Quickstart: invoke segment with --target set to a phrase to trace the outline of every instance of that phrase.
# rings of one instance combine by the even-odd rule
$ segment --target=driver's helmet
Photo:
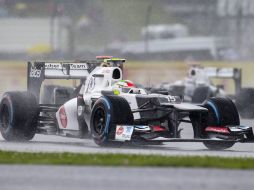
[[[114,84],[114,87],[121,89],[122,92],[128,93],[130,90],[130,89],[135,87],[134,83],[132,81],[128,80],[121,80],[117,82]]]
[[[209,77],[207,76],[205,71],[204,68],[200,67],[194,67],[190,69],[189,74],[188,81],[191,82],[195,83],[196,85],[199,84],[209,84]]]

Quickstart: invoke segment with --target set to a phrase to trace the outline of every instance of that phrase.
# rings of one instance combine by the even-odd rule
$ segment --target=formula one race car
[[[208,67],[204,68],[197,65],[193,65],[189,70],[189,74],[182,81],[178,81],[171,83],[163,82],[159,87],[151,89],[152,92],[167,94],[184,95],[184,101],[188,102],[197,103],[201,103],[209,98],[214,97],[225,97],[226,93],[223,85],[215,85],[211,82],[211,78],[233,79],[234,84],[236,93],[239,93],[241,89],[241,69],[237,68],[224,68]]]
[[[223,149],[231,147],[237,142],[254,142],[252,127],[240,126],[239,116],[236,108],[233,102],[227,98],[212,98],[201,105],[194,105],[182,102],[181,98],[176,96],[157,94],[147,94],[145,90],[141,88],[136,88],[134,84],[130,81],[122,79],[122,70],[125,60],[112,58],[102,57],[102,59],[91,61],[83,61],[75,63],[65,62],[52,63],[42,62],[28,63],[28,90],[24,92],[17,91],[7,92],[3,95],[0,106],[0,126],[2,137],[8,141],[22,141],[31,140],[36,133],[43,134],[49,134],[81,138],[92,136],[96,144],[101,146],[118,145],[124,143],[159,144],[166,142],[203,142],[205,146],[211,149]],[[73,91],[65,87],[56,87],[52,90],[53,100],[50,104],[41,103],[41,85],[45,79],[80,79],[80,85]],[[193,126],[194,138],[190,139],[185,139],[181,138],[179,126],[181,122],[189,123]]]

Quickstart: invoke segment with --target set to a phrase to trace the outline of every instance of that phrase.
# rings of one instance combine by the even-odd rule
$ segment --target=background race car
[[[160,84],[159,86],[150,90],[152,92],[162,93],[167,94],[172,94],[179,95],[183,96],[184,101],[188,102],[197,103],[201,103],[209,98],[214,97],[225,97],[227,96],[234,97],[234,96],[227,94],[224,89],[224,85],[214,85],[211,79],[214,78],[229,79],[233,79],[235,91],[237,94],[241,89],[241,69],[235,68],[222,68],[208,67],[204,68],[199,65],[192,65],[189,70],[188,74],[183,80],[170,83],[165,82]]]

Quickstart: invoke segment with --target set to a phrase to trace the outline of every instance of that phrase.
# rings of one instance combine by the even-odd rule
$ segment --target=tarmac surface
[[[254,143],[236,143],[233,147],[226,150],[218,151],[212,151],[207,149],[202,143],[198,142],[192,143],[170,142],[163,145],[143,146],[125,146],[114,148],[106,148],[100,147],[95,144],[92,139],[79,139],[56,136],[48,135],[39,135],[37,134],[33,140],[29,142],[9,142],[5,141],[1,136],[0,139],[0,150],[18,151],[35,152],[63,152],[86,153],[112,153],[135,154],[147,154],[170,155],[197,155],[201,156],[206,155],[212,156],[235,157],[254,157]],[[180,126],[183,130],[181,134],[183,138],[191,138],[193,133],[190,124],[184,124]],[[254,120],[241,120],[241,125],[253,126]]]
[[[253,189],[253,185],[254,171],[229,170],[211,169],[200,169],[172,168],[159,168],[143,167],[145,168],[108,167],[58,166],[10,165],[0,165],[0,185],[1,190],[18,190],[22,189],[31,190],[45,190],[67,190],[72,189],[79,190],[90,189],[97,190],[101,189],[106,190],[126,190],[135,189],[139,190],[143,189],[150,190],[155,189],[166,190],[170,189],[179,190],[185,189],[194,190],[212,190],[216,189],[231,190]]]
[[[228,190],[253,189],[254,185],[254,170],[233,170],[211,169],[194,168],[150,167],[109,167],[87,166],[64,166],[30,165],[0,165],[0,190],[18,190],[22,189],[31,190],[40,190],[44,189],[51,190],[65,190],[70,189],[77,190],[90,189],[97,190],[101,189],[106,190],[144,189],[148,190],[153,189],[173,189],[180,190],[185,189],[194,190],[210,190],[219,189]],[[117,148],[103,148],[96,145],[92,139],[79,139],[55,136],[43,135],[36,135],[32,141],[28,142],[7,142],[0,136],[0,150],[35,152],[64,152],[87,153],[107,153],[140,154],[171,155],[196,155],[205,156],[203,155],[230,157],[254,157],[254,144],[248,144],[238,143],[228,150],[220,151],[210,151],[201,143],[168,143],[158,146],[125,146]],[[192,135],[192,130],[188,123],[181,126],[184,129],[181,135],[185,138],[190,138]],[[254,120],[242,120],[241,125],[253,126]]]

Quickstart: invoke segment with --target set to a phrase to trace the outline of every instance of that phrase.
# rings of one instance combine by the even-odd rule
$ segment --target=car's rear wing
[[[110,58],[112,59],[105,59],[89,60],[73,62],[37,62],[31,63],[33,62],[28,62],[27,73],[27,87],[28,91],[33,93],[36,97],[39,103],[40,92],[40,89],[43,81],[46,79],[81,79],[85,80],[86,78],[96,67],[101,66],[111,66],[123,68],[123,63],[126,61],[123,59]]]
[[[239,68],[222,68],[210,67],[206,67],[208,68],[204,68],[206,75],[211,78],[226,78],[233,79],[235,84],[235,89],[236,93],[241,89],[242,77],[242,70]]]
[[[32,64],[31,62],[28,62],[28,77],[31,78],[40,78],[42,75],[43,79],[77,79],[84,78],[89,75],[89,74],[96,66],[100,65],[100,62],[91,64],[92,63],[79,62],[81,63],[63,62],[36,62]]]

